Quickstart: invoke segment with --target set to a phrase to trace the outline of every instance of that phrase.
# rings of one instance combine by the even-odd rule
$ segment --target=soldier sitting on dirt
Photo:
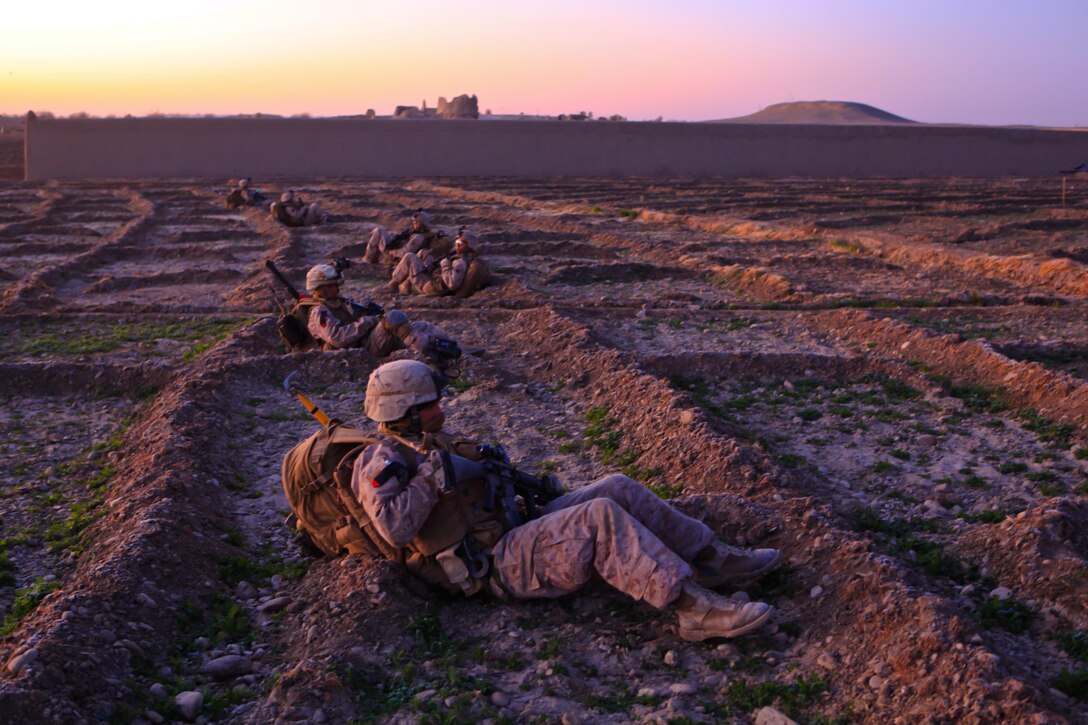
[[[460,356],[460,349],[447,333],[435,325],[424,321],[409,322],[407,315],[397,310],[387,311],[380,315],[368,314],[371,309],[340,296],[340,285],[343,279],[339,265],[321,264],[310,269],[306,278],[307,289],[312,296],[299,302],[300,311],[306,316],[306,328],[316,343],[326,349],[363,348],[376,359],[386,357],[397,350],[408,349],[443,367]]]
[[[418,254],[406,253],[394,270],[388,288],[403,294],[423,294],[429,296],[455,295],[459,297],[467,297],[486,285],[490,279],[490,269],[479,255],[481,244],[478,236],[462,227],[455,241],[452,253],[440,258],[425,250]]]
[[[316,225],[324,222],[326,218],[317,202],[307,203],[296,197],[291,189],[282,194],[279,202],[274,202],[271,206],[271,215],[279,222],[289,227],[299,227]]]
[[[733,601],[706,588],[755,579],[774,569],[781,556],[776,549],[739,550],[718,540],[706,525],[685,515],[629,477],[615,473],[583,488],[564,494],[552,476],[537,480],[510,467],[501,446],[478,446],[442,429],[444,418],[439,399],[444,380],[418,361],[402,360],[384,364],[370,375],[365,398],[365,414],[379,425],[376,435],[348,428],[357,436],[338,441],[344,457],[333,462],[331,476],[303,468],[306,461],[321,460],[337,440],[337,423],[295,447],[283,461],[284,485],[300,526],[325,553],[367,553],[403,561],[411,572],[429,583],[469,596],[485,590],[501,598],[555,598],[577,591],[597,577],[627,595],[659,609],[673,604],[679,616],[679,635],[689,641],[740,636],[769,620],[774,608],[765,603]],[[509,488],[500,487],[486,470],[508,473],[502,481],[530,479],[535,488],[518,500]],[[535,494],[543,489],[550,494],[537,502]],[[314,444],[323,434],[325,443],[318,449]],[[542,507],[529,509],[529,498]]]
[[[270,205],[271,201],[262,193],[259,190],[251,188],[251,179],[247,177],[239,180],[237,186],[228,195],[226,199],[226,205],[230,208],[239,208],[247,206],[258,207],[262,207]]]
[[[384,227],[378,226],[371,233],[364,256],[364,261],[371,263],[379,263],[396,264],[406,253],[418,253],[425,248],[440,257],[447,253],[449,243],[444,232],[432,229],[433,220],[431,215],[419,208],[412,216],[411,226],[394,236]]]

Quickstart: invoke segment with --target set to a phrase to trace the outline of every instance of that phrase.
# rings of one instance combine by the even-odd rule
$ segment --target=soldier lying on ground
[[[423,294],[429,296],[455,295],[459,297],[467,297],[487,284],[490,279],[490,269],[479,255],[481,244],[478,236],[462,227],[455,241],[452,253],[439,258],[425,250],[417,254],[407,252],[395,268],[388,286],[390,291],[398,291],[403,294]]]
[[[368,307],[340,296],[340,285],[343,280],[340,267],[330,264],[315,265],[307,274],[306,284],[311,296],[300,301],[298,306],[306,312],[307,331],[323,349],[363,348],[376,359],[384,358],[400,349],[409,349],[441,367],[449,364],[460,355],[460,349],[450,336],[437,326],[425,321],[409,322],[407,315],[397,310],[390,310],[381,315],[368,314]]]
[[[443,380],[422,362],[403,360],[384,364],[369,377],[364,410],[380,427],[361,454],[358,445],[334,466],[336,474],[288,484],[300,461],[315,460],[311,446],[300,445],[285,458],[283,472],[288,498],[301,524],[327,552],[368,552],[403,561],[409,570],[427,582],[469,595],[485,590],[501,598],[556,598],[576,591],[597,577],[629,596],[661,609],[672,604],[678,612],[680,637],[690,641],[739,636],[768,621],[774,608],[762,602],[737,602],[706,588],[755,579],[776,567],[781,554],[775,549],[742,550],[724,544],[707,526],[677,510],[634,480],[616,473],[586,487],[554,497],[526,522],[512,493],[479,485],[480,461],[494,460],[496,447],[478,446],[442,429],[444,418],[439,399]],[[352,514],[341,518],[334,502],[323,518],[335,532],[304,526],[319,520],[318,499],[313,496],[315,481],[329,487],[335,479],[339,500]]]
[[[299,227],[316,225],[325,222],[325,216],[317,202],[307,203],[296,197],[292,190],[288,190],[281,195],[280,201],[272,203],[270,211],[273,217],[282,224],[291,227]]]
[[[427,249],[439,256],[446,254],[449,244],[444,232],[432,229],[433,218],[430,214],[419,209],[412,216],[411,226],[395,235],[382,226],[376,227],[371,233],[363,259],[369,263],[377,263],[396,264],[406,253],[418,253],[422,250]]]
[[[226,205],[230,208],[239,208],[247,206],[258,207],[262,207],[270,205],[271,201],[262,193],[258,190],[251,187],[251,179],[247,177],[239,180],[236,188],[231,191],[226,198]]]

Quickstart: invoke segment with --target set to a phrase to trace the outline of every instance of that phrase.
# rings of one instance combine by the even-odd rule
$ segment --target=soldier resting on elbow
[[[411,225],[395,235],[388,231],[385,227],[379,226],[373,230],[368,241],[363,261],[374,264],[381,263],[396,265],[405,254],[417,254],[424,250],[441,257],[448,251],[449,242],[443,231],[432,229],[433,221],[432,215],[419,208],[412,216]]]
[[[442,296],[453,295],[466,298],[487,284],[490,279],[490,269],[480,256],[481,243],[478,236],[462,227],[455,241],[452,254],[439,258],[425,251],[418,254],[406,253],[394,270],[388,286],[390,291],[398,291],[403,294],[423,294],[429,296]]]
[[[354,461],[350,482],[353,506],[367,521],[358,523],[379,536],[383,554],[403,558],[409,569],[426,581],[471,595],[485,589],[500,597],[524,599],[559,597],[576,591],[597,577],[634,599],[660,609],[671,606],[678,612],[680,637],[690,641],[739,636],[764,624],[774,609],[763,602],[738,602],[710,591],[709,587],[751,580],[773,570],[781,556],[776,549],[741,550],[722,543],[706,525],[682,513],[631,478],[615,473],[583,488],[559,495],[536,512],[539,516],[523,522],[509,507],[515,499],[492,495],[493,506],[448,506],[449,497],[465,496],[465,481],[451,481],[451,460],[486,455],[486,450],[443,430],[444,416],[440,403],[441,380],[423,363],[407,360],[384,364],[370,375],[365,398],[366,415],[379,424],[378,437]],[[452,537],[462,543],[440,551]]]
[[[311,226],[323,223],[327,219],[317,202],[306,203],[295,195],[291,189],[282,194],[280,200],[271,205],[270,212],[276,220],[288,227],[298,227]]]
[[[368,314],[368,307],[340,296],[340,285],[343,280],[340,269],[334,264],[320,264],[310,269],[306,278],[307,291],[311,292],[311,297],[300,301],[301,311],[306,320],[306,328],[316,343],[325,349],[364,348],[373,358],[384,358],[397,350],[409,349],[442,367],[461,354],[459,348],[446,332],[434,324],[423,321],[409,322],[407,315],[397,310],[391,310],[379,315]]]

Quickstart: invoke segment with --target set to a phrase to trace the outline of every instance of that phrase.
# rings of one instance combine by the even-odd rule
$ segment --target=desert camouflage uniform
[[[402,245],[392,248],[388,246],[395,236],[384,227],[378,226],[372,232],[368,241],[364,259],[373,262],[383,261],[387,263],[396,263],[407,254],[419,254],[422,250],[434,248],[439,238],[438,233],[426,226],[422,226],[411,234],[406,242]]]
[[[452,258],[443,258],[438,265],[438,270],[434,270],[433,257],[425,252],[421,255],[406,253],[394,270],[390,282],[399,287],[402,292],[413,292],[431,296],[440,296],[454,294],[464,284],[469,267],[475,255],[457,255]]]
[[[407,348],[419,353],[424,353],[431,336],[450,338],[442,329],[431,323],[423,321],[407,322],[400,325],[392,325],[381,317],[359,314],[354,311],[351,301],[342,298],[334,301],[325,301],[312,307],[308,320],[308,330],[315,340],[321,341],[325,350],[362,347],[374,358],[383,358],[397,350]]]
[[[318,202],[305,203],[299,199],[291,199],[293,200],[275,202],[271,206],[272,215],[287,226],[296,227],[312,226],[321,223],[325,218]],[[284,218],[278,217],[278,212],[282,212]]]
[[[504,534],[490,552],[493,559],[493,589],[516,598],[553,598],[575,592],[597,575],[619,591],[661,609],[678,598],[683,585],[693,574],[689,561],[715,538],[707,526],[677,511],[633,479],[614,473],[587,487],[565,494],[548,505],[542,516]],[[382,442],[371,445],[356,459],[352,481],[353,492],[381,536],[395,548],[407,545],[423,525],[438,500],[435,466],[426,454],[433,449],[429,435],[419,445],[414,477],[403,481],[394,477],[378,485],[378,475],[394,462],[413,470],[400,452],[407,449]]]

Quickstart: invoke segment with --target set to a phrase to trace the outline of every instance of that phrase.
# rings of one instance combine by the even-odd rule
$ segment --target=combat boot
[[[781,559],[781,551],[774,549],[762,549],[746,550],[730,546],[716,539],[697,554],[692,563],[695,582],[704,587],[713,588],[731,582],[739,582],[758,578],[774,569]]]
[[[774,611],[772,606],[762,602],[738,602],[713,592],[687,580],[684,584],[681,595],[676,601],[680,637],[687,641],[700,641],[715,637],[730,638],[739,636],[758,628],[770,618]]]

